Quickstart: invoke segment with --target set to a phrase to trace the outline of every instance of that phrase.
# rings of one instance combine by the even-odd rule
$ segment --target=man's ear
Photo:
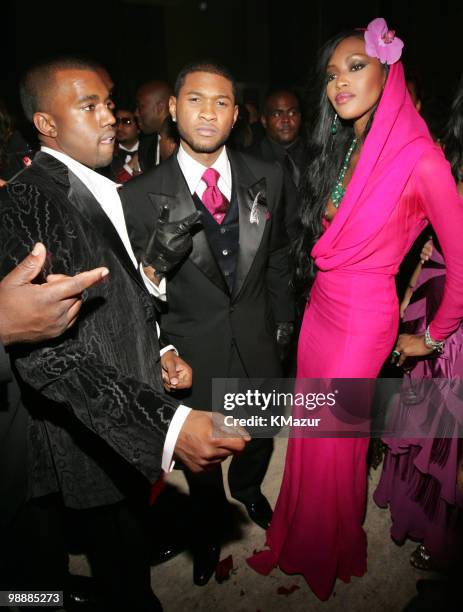
[[[265,130],[267,127],[267,120],[264,114],[262,114],[260,118],[261,123]]]
[[[234,110],[233,126],[234,126],[237,120],[239,112],[239,106],[237,105],[235,105]]]
[[[176,105],[177,107],[176,101],[176,97],[174,96],[170,96],[169,99],[169,111],[173,121],[176,122],[177,118],[176,117],[176,110],[177,112]]]
[[[53,117],[51,114],[44,112],[36,112],[33,116],[33,122],[35,126],[39,133],[50,138],[56,138],[58,131]]]

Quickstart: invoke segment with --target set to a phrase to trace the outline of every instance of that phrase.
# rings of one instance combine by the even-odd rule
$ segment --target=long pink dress
[[[447,267],[447,283],[444,298],[431,326],[431,336],[443,340],[457,327],[463,314],[463,211],[448,164],[439,148],[434,145],[425,125],[413,106],[406,89],[401,62],[391,66],[384,92],[356,168],[337,213],[311,252],[318,270],[305,312],[298,348],[298,378],[375,378],[394,345],[398,328],[398,306],[394,281],[400,262],[429,219],[442,245]],[[247,562],[258,572],[268,574],[276,565],[289,574],[302,574],[315,594],[322,600],[329,598],[338,577],[347,582],[351,576],[361,576],[366,572],[367,542],[362,526],[366,504],[366,455],[369,439],[314,439],[294,438],[289,440],[282,485],[266,541],[269,548],[254,555]]]

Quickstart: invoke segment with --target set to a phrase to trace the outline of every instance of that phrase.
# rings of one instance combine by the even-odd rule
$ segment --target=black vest
[[[238,204],[235,192],[232,189],[232,194],[229,208],[221,224],[218,224],[204,205],[197,194],[193,194],[193,198],[196,208],[203,213],[202,221],[208,242],[212,252],[226,281],[230,293],[233,288],[238,257],[239,243],[239,213]]]

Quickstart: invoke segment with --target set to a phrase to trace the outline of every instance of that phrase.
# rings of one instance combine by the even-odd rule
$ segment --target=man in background
[[[138,160],[139,138],[140,131],[134,113],[128,110],[118,108],[114,113],[116,120],[116,144],[111,165],[111,178],[119,183],[124,183],[140,173],[141,171]]]
[[[278,90],[267,95],[261,120],[263,126],[265,130],[265,136],[249,148],[248,152],[266,161],[277,161],[282,167],[284,171],[285,197],[285,219],[287,232],[291,239],[295,239],[298,235],[299,225],[299,204],[300,200],[298,190],[307,159],[307,150],[305,140],[302,134],[302,124],[300,103],[298,97],[292,92],[288,90]]]
[[[139,152],[139,160],[140,167],[143,172],[160,164],[161,160],[160,143],[160,139],[159,135],[163,122],[169,115],[169,98],[172,93],[172,89],[165,81],[153,80],[145,83],[139,88],[136,94],[136,109],[135,113],[139,127],[143,135],[140,139]]]

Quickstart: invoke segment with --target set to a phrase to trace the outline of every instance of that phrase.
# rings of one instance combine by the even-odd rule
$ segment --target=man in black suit
[[[293,321],[293,306],[289,290],[288,245],[283,221],[282,194],[282,173],[277,164],[269,164],[229,150],[224,146],[237,116],[234,80],[225,68],[211,63],[197,63],[184,68],[176,80],[175,95],[170,101],[170,112],[178,127],[181,141],[178,153],[153,171],[146,173],[125,186],[121,194],[132,243],[141,257],[157,256],[147,251],[147,243],[162,209],[168,210],[172,221],[184,218],[197,210],[202,211],[202,225],[194,235],[191,252],[167,278],[167,298],[165,312],[162,316],[163,334],[177,345],[194,369],[194,383],[186,403],[212,408],[211,391],[213,378],[279,377],[281,373],[276,337]],[[217,469],[197,478],[186,469],[195,514],[194,579],[196,584],[206,584],[212,574],[220,552],[221,524],[226,506],[221,470]],[[252,519],[266,529],[273,513],[260,488],[272,452],[272,440],[254,438],[241,456],[233,459],[229,472],[229,484],[233,496],[245,504]]]
[[[134,113],[131,111],[123,108],[119,108],[114,112],[116,119],[116,145],[114,150],[113,159],[110,168],[110,173],[106,176],[119,183],[124,183],[141,172],[138,161],[139,135],[140,133]]]
[[[195,471],[219,462],[235,450],[243,450],[244,439],[213,439],[210,413],[189,410],[164,392],[162,378],[167,375],[169,386],[188,385],[189,367],[170,349],[160,358],[152,283],[139,268],[129,243],[116,185],[91,169],[109,164],[113,154],[115,121],[108,90],[92,63],[67,58],[37,65],[28,71],[20,89],[25,115],[34,122],[42,147],[30,167],[0,193],[0,278],[16,266],[39,237],[46,243],[51,254],[45,273],[72,275],[102,264],[110,270],[109,281],[89,289],[78,322],[57,340],[15,346],[11,353],[23,390],[29,417],[28,431],[30,483],[29,496],[33,505],[38,529],[31,529],[31,538],[46,536],[47,547],[41,548],[45,559],[30,580],[41,578],[37,588],[62,588],[67,558],[61,531],[62,506],[83,511],[94,574],[100,581],[105,593],[104,609],[161,610],[159,602],[151,590],[147,547],[143,526],[149,484],[159,479],[162,470],[169,471],[173,453]]]
[[[298,190],[301,178],[307,163],[307,152],[306,143],[301,132],[302,123],[299,99],[293,92],[286,90],[279,90],[269,93],[266,97],[261,121],[265,131],[265,136],[250,147],[247,152],[266,161],[280,163],[284,171],[285,197],[285,218],[288,234],[292,240],[297,238],[299,231],[299,199]]]
[[[168,101],[172,91],[171,87],[165,81],[153,80],[145,83],[138,88],[136,95],[136,110],[135,112],[142,135],[140,139],[139,146],[138,158],[141,170],[144,172],[160,164],[161,163],[160,146],[160,133],[162,124],[169,115]]]

